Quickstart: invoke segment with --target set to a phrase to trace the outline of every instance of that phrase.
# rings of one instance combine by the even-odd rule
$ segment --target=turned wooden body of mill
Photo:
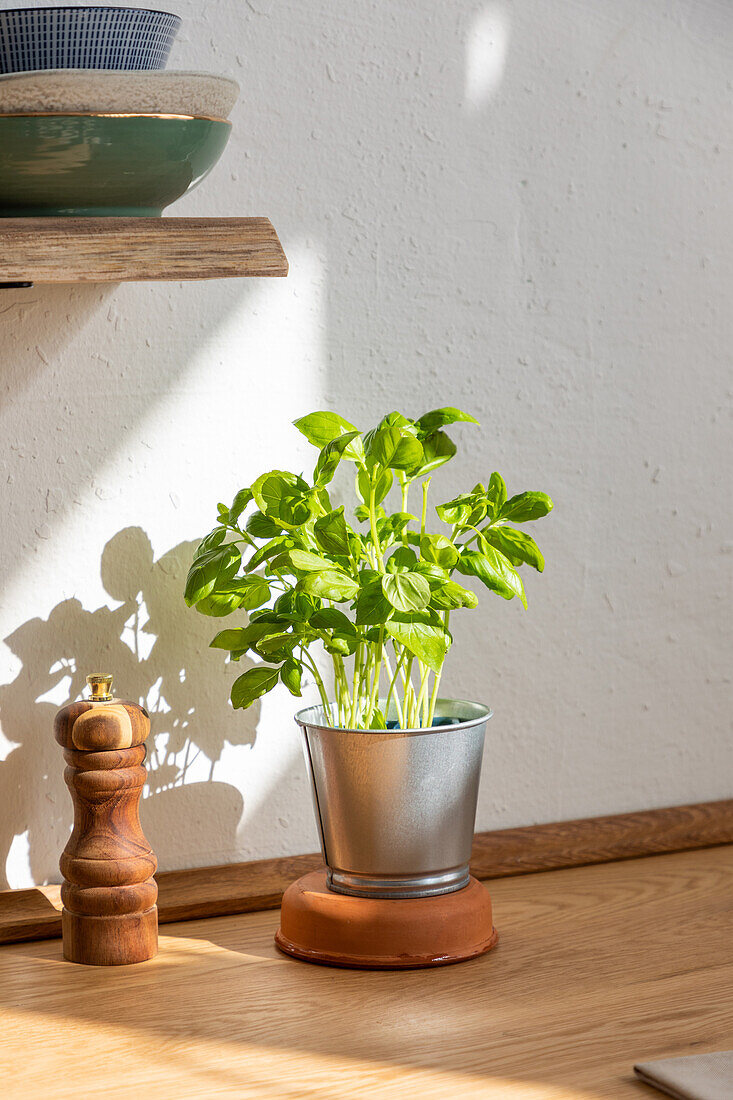
[[[115,965],[139,962],[152,958],[157,952],[157,886],[153,877],[158,862],[142,831],[139,818],[139,803],[146,776],[144,743],[151,729],[148,713],[139,705],[111,698],[111,677],[89,676],[92,698],[67,705],[57,714],[54,725],[55,739],[63,746],[66,763],[65,777],[74,805],[74,828],[59,863],[64,880],[61,893],[64,958],[76,962],[97,965]]]

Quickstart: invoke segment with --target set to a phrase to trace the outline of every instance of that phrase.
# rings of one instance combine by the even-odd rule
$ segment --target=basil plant
[[[413,420],[397,412],[386,415],[374,429],[363,433],[334,412],[313,412],[294,424],[319,451],[312,478],[277,469],[261,474],[251,486],[240,490],[229,507],[219,503],[217,527],[200,542],[187,578],[185,598],[189,606],[215,618],[246,611],[246,624],[219,631],[210,646],[228,651],[233,662],[250,653],[260,660],[236,679],[230,692],[234,708],[246,708],[281,681],[297,697],[305,671],[317,685],[327,720],[335,727],[384,730],[389,714],[402,729],[432,726],[443,664],[451,644],[450,617],[454,611],[477,608],[478,596],[466,583],[479,583],[505,600],[527,601],[518,569],[526,564],[542,572],[545,560],[531,535],[515,526],[544,517],[554,506],[546,493],[530,491],[510,497],[499,474],[433,509],[444,528],[436,531],[428,502],[431,472],[451,459],[457,448],[443,428],[459,421],[477,423],[473,417],[455,408],[439,408]],[[351,519],[330,500],[328,488],[340,463],[353,466],[358,500]],[[314,655],[321,645],[333,664],[333,699],[329,695]],[[390,513],[385,506],[390,495],[399,496],[399,510]],[[411,493],[418,505],[411,512]]]

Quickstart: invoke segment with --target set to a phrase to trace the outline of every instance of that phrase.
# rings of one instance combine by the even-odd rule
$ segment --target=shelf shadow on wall
[[[105,546],[100,564],[104,588],[116,606],[86,610],[76,598],[60,602],[45,621],[34,617],[4,639],[23,667],[12,682],[0,687],[0,723],[7,738],[16,744],[0,767],[0,889],[3,885],[6,860],[14,839],[27,833],[29,867],[36,882],[41,881],[66,844],[72,820],[71,802],[63,781],[64,759],[52,735],[53,717],[63,703],[81,696],[88,672],[113,672],[118,696],[143,703],[151,713],[154,729],[148,744],[149,781],[141,812],[144,829],[162,865],[183,851],[197,864],[221,862],[236,846],[236,835],[243,808],[242,796],[234,786],[214,779],[215,767],[234,731],[241,733],[235,744],[254,744],[258,706],[243,721],[233,723],[226,693],[222,691],[223,652],[209,650],[213,621],[186,608],[182,595],[185,577],[196,543],[184,541],[156,560],[149,538],[139,526],[121,530]]]

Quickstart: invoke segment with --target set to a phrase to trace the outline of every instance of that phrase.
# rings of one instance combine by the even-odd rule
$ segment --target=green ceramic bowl
[[[0,116],[0,217],[53,216],[160,216],[163,209],[198,184],[217,162],[229,138],[231,124],[223,120],[175,115],[53,114]]]

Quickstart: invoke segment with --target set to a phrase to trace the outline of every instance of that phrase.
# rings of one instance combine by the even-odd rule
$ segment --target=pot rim
[[[318,719],[323,713],[323,704],[316,704],[298,711],[294,716],[295,720],[304,730],[309,729],[330,732],[337,732],[369,736],[391,734],[398,736],[417,734],[423,735],[458,732],[486,722],[494,715],[490,707],[474,701],[441,697],[436,700],[436,716],[445,717],[457,717],[450,713],[450,708],[456,706],[474,708],[478,713],[471,717],[448,726],[414,727],[407,729],[376,729],[364,730],[347,727],[326,725],[321,721],[308,720],[309,714]]]

